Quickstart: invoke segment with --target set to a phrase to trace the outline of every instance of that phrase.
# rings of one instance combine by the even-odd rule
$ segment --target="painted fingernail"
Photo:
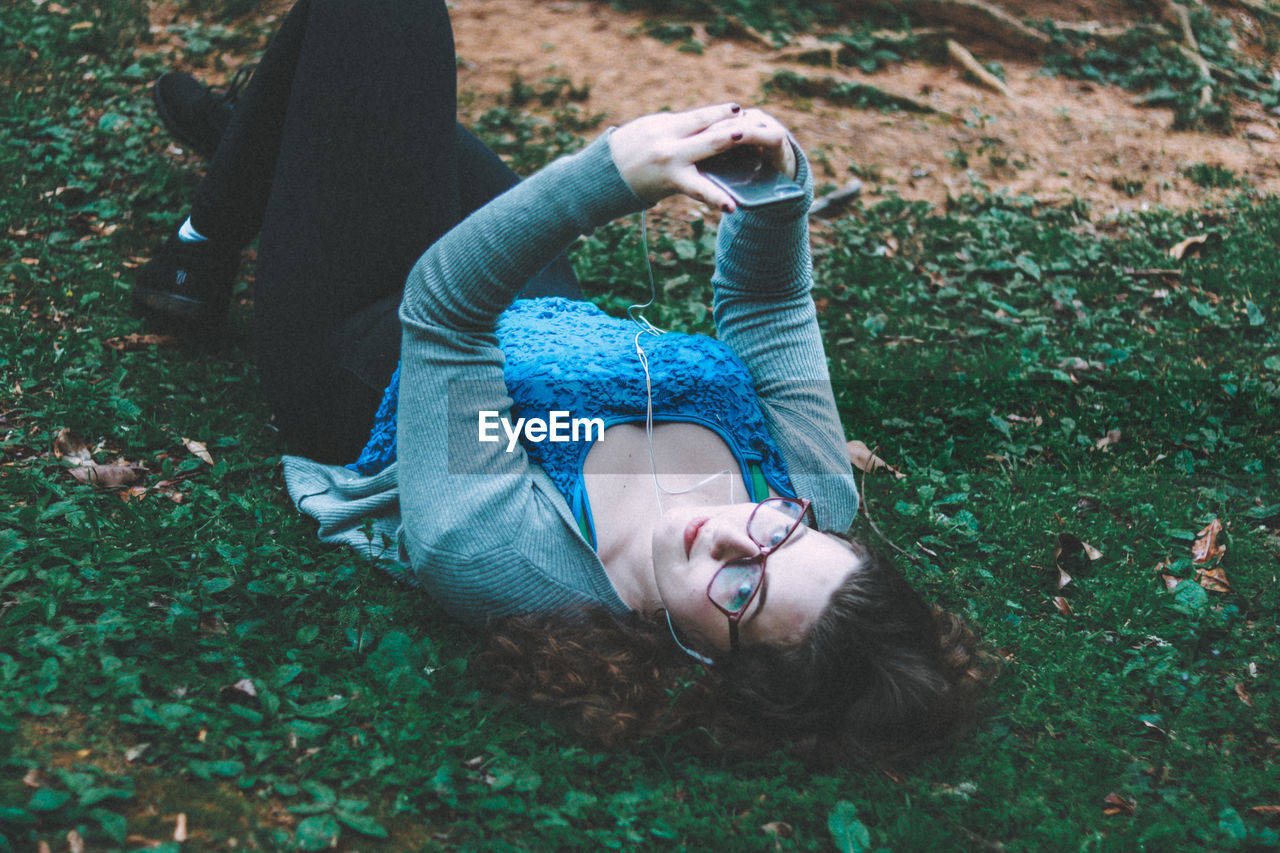
[[[735,103],[730,105],[730,109],[732,113],[737,113],[741,111],[741,106]]]
[[[730,138],[734,141],[741,141],[744,137],[744,133],[740,131],[732,133]]]
[[[732,212],[732,207],[727,203],[721,204],[721,209],[724,213],[728,213]]]

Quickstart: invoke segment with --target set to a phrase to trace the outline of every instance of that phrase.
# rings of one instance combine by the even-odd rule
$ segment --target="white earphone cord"
[[[652,385],[647,356],[640,342],[642,336],[648,334],[657,337],[663,335],[665,331],[655,326],[639,312],[653,305],[656,300],[656,286],[648,249],[646,212],[642,210],[640,215],[641,235],[641,246],[650,285],[650,296],[648,302],[627,306],[628,317],[639,327],[634,340],[637,356],[645,376],[647,399],[645,429],[652,474],[659,510],[662,511],[661,498],[662,494],[675,495],[691,493],[721,477],[729,477],[729,502],[734,503],[734,483],[729,471],[715,473],[687,488],[678,490],[667,489],[660,483],[653,440],[653,404]]]

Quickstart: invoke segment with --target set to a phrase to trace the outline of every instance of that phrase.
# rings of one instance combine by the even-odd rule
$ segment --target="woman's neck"
[[[583,466],[584,483],[595,529],[597,552],[617,593],[630,608],[646,613],[657,608],[660,602],[653,573],[652,540],[654,525],[663,512],[678,506],[727,504],[750,500],[736,457],[716,432],[696,424],[673,422],[653,426],[653,460],[643,424],[622,424],[609,428],[588,454]]]

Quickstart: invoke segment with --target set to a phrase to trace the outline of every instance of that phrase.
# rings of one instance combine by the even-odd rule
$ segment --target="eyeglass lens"
[[[770,499],[760,504],[748,519],[747,534],[762,550],[762,555],[753,559],[726,563],[713,578],[707,594],[713,602],[728,614],[739,614],[749,605],[764,574],[764,554],[777,547],[789,537],[802,518],[805,506],[783,499]]]
[[[729,563],[722,567],[714,577],[708,592],[711,600],[728,613],[738,613],[748,605],[763,574],[763,563],[758,561]]]
[[[784,500],[771,500],[761,503],[753,513],[748,522],[748,536],[761,548],[774,548],[783,542],[794,530],[799,523],[804,509],[803,505]]]

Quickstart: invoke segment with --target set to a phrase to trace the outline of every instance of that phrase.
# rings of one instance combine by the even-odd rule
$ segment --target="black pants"
[[[299,0],[283,21],[237,105],[234,117],[197,191],[191,222],[206,237],[243,247],[260,235],[255,294],[255,351],[264,392],[291,450],[328,462],[353,462],[365,442],[384,388],[398,360],[401,334],[397,312],[407,272],[425,249],[468,214],[519,180],[499,158],[456,122],[456,64],[451,27],[443,0]],[[527,286],[521,295],[582,296],[567,259],[561,257]]]

